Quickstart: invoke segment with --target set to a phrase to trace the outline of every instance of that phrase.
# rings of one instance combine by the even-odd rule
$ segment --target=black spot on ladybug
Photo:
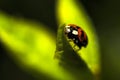
[[[73,24],[70,24],[66,25],[64,29],[65,33],[65,34],[68,38],[68,39],[72,40],[75,44],[76,45],[81,49],[81,47],[86,47],[88,44],[88,38],[86,34],[79,26]]]

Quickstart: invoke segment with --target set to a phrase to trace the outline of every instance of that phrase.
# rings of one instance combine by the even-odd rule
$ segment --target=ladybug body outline
[[[69,39],[73,41],[75,45],[77,45],[81,50],[81,47],[86,47],[88,44],[88,38],[85,32],[86,31],[82,31],[84,30],[80,27],[76,25],[72,24],[69,24],[65,26],[64,30],[65,34],[68,38]]]

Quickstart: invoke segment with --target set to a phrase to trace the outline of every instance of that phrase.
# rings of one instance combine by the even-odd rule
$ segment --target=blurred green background
[[[119,43],[120,39],[120,26],[120,4],[119,6],[120,1],[118,0],[79,0],[80,3],[81,1],[83,5],[94,24],[95,26],[96,31],[99,38],[101,54],[102,66],[102,80],[120,80],[120,62],[119,64],[120,57],[119,59],[120,53],[119,49],[120,41]],[[21,16],[27,19],[34,20],[40,22],[50,27],[46,27],[52,31],[52,32],[56,33],[57,31],[57,25],[55,13],[56,0],[0,0],[0,10],[5,12],[8,14],[15,16],[21,17]],[[15,63],[8,55],[9,51],[8,51],[6,46],[0,41],[0,57],[1,61],[0,68],[1,69],[0,73],[1,75],[0,80],[18,80],[19,77],[19,80],[35,80],[37,79],[30,74],[26,72],[19,68],[19,66],[15,64]],[[42,74],[38,77],[43,77],[47,79],[49,77]],[[36,74],[37,76],[37,73]]]

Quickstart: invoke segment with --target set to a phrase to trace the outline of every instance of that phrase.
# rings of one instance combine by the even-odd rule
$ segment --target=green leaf
[[[31,72],[32,74],[34,70],[35,71],[39,74],[37,75],[40,76],[39,73],[46,75],[48,78],[48,79],[57,80],[74,80],[70,74],[66,71],[60,67],[59,67],[57,63],[54,59],[53,60],[54,56],[56,45],[55,46],[56,41],[55,37],[52,32],[47,29],[44,25],[37,23],[36,23],[33,21],[29,21],[21,18],[17,18],[9,16],[10,15],[5,15],[5,13],[0,13],[0,37],[1,41],[13,52],[10,52],[9,55],[11,55],[18,65],[19,65],[24,69],[29,69],[26,71],[33,71]],[[43,79],[46,77],[40,77],[39,78]],[[49,78],[50,76],[52,78]]]
[[[98,75],[100,72],[100,53],[98,40],[95,30],[91,21],[89,17],[85,12],[81,4],[76,1],[78,0],[58,0],[56,11],[57,15],[58,22],[58,26],[60,24],[75,24],[81,27],[86,33],[88,37],[88,41],[89,41],[87,46],[85,49],[84,47],[80,50],[78,52],[74,50],[76,52],[73,52],[84,60],[88,67],[93,73],[93,74]],[[68,43],[73,47],[74,43],[72,42]],[[71,49],[73,50],[73,48],[71,48],[70,51],[68,50],[70,52],[66,52],[66,53],[70,53],[71,52],[72,54]],[[63,48],[63,51],[67,48],[69,47],[67,46]],[[63,45],[68,45],[64,43],[63,43]],[[71,61],[73,60],[71,57]]]

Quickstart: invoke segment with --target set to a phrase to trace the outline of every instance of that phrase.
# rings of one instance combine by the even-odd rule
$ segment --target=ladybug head
[[[68,26],[65,26],[65,33],[67,34],[71,32],[70,26],[66,25]]]

